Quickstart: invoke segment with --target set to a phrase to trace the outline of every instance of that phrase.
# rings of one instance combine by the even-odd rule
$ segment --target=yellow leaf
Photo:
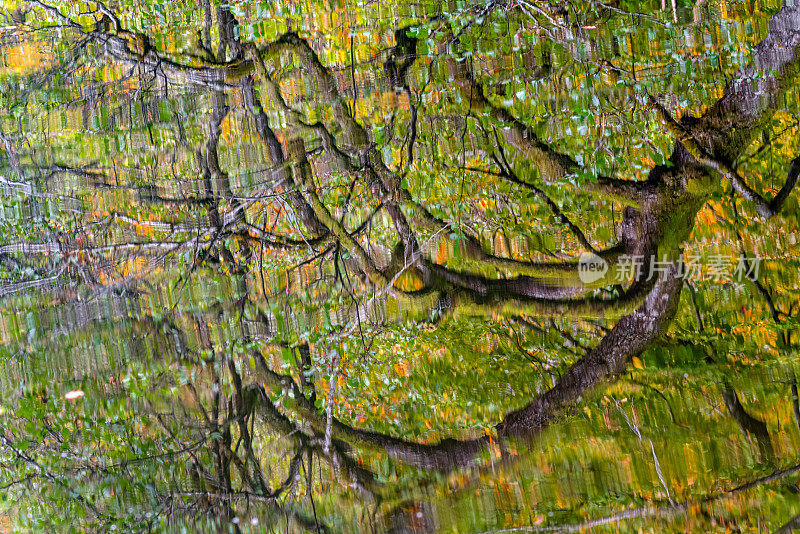
[[[638,357],[634,356],[632,359],[632,363],[635,368],[640,369],[644,369],[644,367],[641,361]]]

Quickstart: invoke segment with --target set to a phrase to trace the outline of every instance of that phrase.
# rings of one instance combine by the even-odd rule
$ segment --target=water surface
[[[800,411],[796,375],[799,274],[798,177],[800,6],[771,2],[421,2],[120,2],[3,2],[0,81],[0,531],[311,532],[787,532],[800,522]]]

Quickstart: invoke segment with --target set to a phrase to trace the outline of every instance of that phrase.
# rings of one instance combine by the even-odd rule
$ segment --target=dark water
[[[125,1],[107,4],[3,3],[0,84],[0,531],[335,532],[536,532],[540,531],[787,532],[800,522],[800,414],[796,376],[799,278],[798,175],[800,7],[772,2],[556,3],[242,2],[229,4]]]

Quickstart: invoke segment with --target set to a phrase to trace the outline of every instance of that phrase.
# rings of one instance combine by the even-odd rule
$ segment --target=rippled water
[[[797,386],[798,262],[798,74],[800,7],[772,2],[430,2],[118,2],[3,2],[0,135],[0,531],[445,532],[629,531],[788,532],[800,522],[800,411]]]

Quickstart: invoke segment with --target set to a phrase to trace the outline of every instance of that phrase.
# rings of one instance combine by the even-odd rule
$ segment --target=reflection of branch
[[[293,52],[320,84],[320,95],[323,101],[331,106],[338,122],[345,131],[348,143],[356,149],[363,148],[367,155],[361,157],[362,164],[375,175],[370,184],[378,190],[380,199],[395,224],[400,239],[414,256],[419,247],[411,222],[439,231],[448,224],[438,220],[411,198],[408,191],[400,185],[400,180],[386,166],[380,153],[369,143],[366,131],[353,117],[339,94],[334,80],[305,40],[293,33],[287,33],[275,42],[274,46]],[[339,161],[352,172],[357,171],[342,152],[336,146],[335,139],[322,124],[307,126],[300,114],[287,105],[278,86],[270,77],[263,62],[264,51],[250,49],[262,77],[271,101],[277,105],[295,128],[310,129],[321,135],[325,144]],[[484,262],[519,273],[545,276],[577,279],[577,265],[561,265],[535,264],[493,257],[483,252],[480,243],[467,235],[469,255]],[[406,217],[400,209],[400,204],[411,213],[411,218]],[[587,248],[594,250],[585,238],[581,241]],[[584,287],[582,283],[571,282],[572,286]],[[616,251],[603,251],[607,255],[613,256]],[[315,208],[318,217],[324,216],[319,209]],[[321,203],[317,206],[321,209],[325,206]],[[421,269],[425,265],[416,265]],[[549,206],[554,207],[552,201]]]
[[[639,280],[620,296],[608,299],[595,297],[573,298],[585,293],[587,289],[549,284],[529,277],[521,277],[510,279],[490,279],[480,276],[460,273],[432,263],[427,263],[431,273],[441,280],[454,286],[454,294],[468,301],[469,305],[464,308],[465,313],[477,312],[481,313],[494,312],[511,315],[524,314],[535,316],[561,316],[599,318],[612,318],[631,312],[641,304],[655,284],[655,278],[649,281]]]
[[[267,151],[271,163],[285,174],[287,180],[292,180],[292,176],[285,167],[286,159],[281,146],[274,132],[270,126],[269,121],[254,90],[254,81],[251,75],[242,80],[242,93],[248,110],[253,118],[256,130]],[[301,194],[297,190],[298,184],[292,181],[294,186],[289,193],[290,202],[308,230],[317,235],[327,233],[327,229],[316,217],[313,211],[305,202]]]
[[[674,269],[660,280],[637,310],[621,319],[596,347],[570,368],[552,389],[536,398],[526,406],[510,413],[496,426],[498,439],[523,438],[534,436],[546,428],[557,415],[576,402],[601,380],[615,376],[624,370],[630,358],[647,348],[663,331],[671,321],[679,301],[681,282]],[[491,440],[487,435],[462,441],[448,438],[436,444],[422,444],[367,430],[357,429],[333,418],[331,428],[332,438],[369,448],[382,450],[392,457],[409,464],[425,468],[445,471],[470,464],[491,445]],[[256,359],[258,377],[268,388],[292,391],[291,395],[284,397],[283,405],[319,432],[324,434],[328,421],[305,396],[292,378],[274,372],[259,353]]]
[[[781,10],[770,19],[768,35],[753,49],[753,61],[729,79],[722,97],[703,114],[699,124],[706,139],[706,150],[718,160],[734,162],[750,142],[753,136],[761,130],[765,121],[782,101],[782,95],[798,76],[797,64],[800,47],[800,3],[786,1]]]
[[[589,520],[582,523],[549,527],[532,527],[523,529],[533,532],[581,532],[594,527],[618,522],[627,519],[651,517],[655,516],[663,518],[685,513],[695,507],[707,504],[736,495],[754,488],[763,484],[767,484],[786,477],[800,471],[800,464],[777,470],[768,475],[760,477],[732,488],[709,494],[702,498],[686,502],[657,504],[629,510],[596,519]]]
[[[661,466],[655,451],[653,440],[648,438],[653,458],[654,465],[656,473],[666,494],[669,503],[674,504],[673,500],[661,469]],[[625,420],[630,429],[636,436],[639,442],[643,442],[641,431],[634,421],[631,421],[626,412],[617,399],[612,397],[618,410]]]
[[[586,170],[571,157],[556,150],[549,144],[542,141],[536,134],[534,130],[512,115],[506,108],[491,103],[486,96],[485,89],[466,68],[466,63],[453,59],[447,59],[447,67],[453,77],[457,88],[473,113],[484,113],[504,125],[501,133],[505,141],[527,156],[536,167],[546,182],[555,182],[570,174],[576,174]],[[601,176],[596,181],[583,184],[585,189],[603,194],[627,204],[638,204],[641,193],[647,188],[643,183]]]
[[[800,515],[796,515],[779,528],[774,534],[788,534],[795,531],[800,528]]]
[[[16,447],[6,433],[5,428],[0,428],[0,440],[7,449],[11,451],[18,460],[34,468],[39,474],[43,478],[50,481],[65,490],[69,495],[86,508],[97,518],[109,518],[104,514],[102,514],[96,506],[83,495],[77,491],[71,486],[56,477],[32,457],[23,451]]]
[[[651,98],[651,103],[680,144],[701,164],[714,169],[728,177],[737,191],[747,199],[755,203],[759,214],[767,218],[776,214],[793,188],[800,174],[800,159],[793,160],[785,185],[772,201],[768,201],[748,186],[735,171],[733,164],[774,111],[781,100],[781,96],[796,78],[798,73],[797,64],[800,47],[800,4],[787,2],[781,10],[770,19],[769,32],[763,40],[755,46],[752,63],[741,69],[727,83],[723,96],[698,119],[685,118],[680,124],[670,117],[660,105]]]
[[[52,14],[66,25],[75,29],[82,30],[82,26],[68,17],[64,15],[56,8],[52,6],[48,5],[44,3],[39,0],[31,0],[31,4],[38,6],[44,9]]]
[[[798,385],[796,377],[794,377],[794,372],[793,374],[791,386],[792,402],[794,416],[796,425],[798,426],[798,431],[800,431],[800,401],[798,393]]]
[[[582,230],[577,226],[562,212],[558,206],[546,193],[546,192],[532,183],[519,178],[507,162],[498,138],[498,148],[502,159],[502,163],[498,160],[495,161],[502,170],[501,174],[506,179],[511,182],[526,188],[533,192],[536,196],[546,204],[554,216],[558,218],[571,231],[582,246],[590,252],[595,253],[597,252],[588,240]],[[494,130],[495,138],[498,133]]]
[[[666,406],[671,419],[673,423],[684,428],[691,428],[684,423],[678,421],[676,418],[670,402],[666,395],[654,386],[650,384],[629,378],[625,379],[632,384],[642,387],[650,389],[655,392],[658,396],[662,398]]]
[[[784,203],[793,189],[800,175],[800,157],[795,158],[791,163],[787,178],[782,188],[771,201],[767,200],[748,185],[735,168],[720,158],[716,158],[687,130],[670,116],[669,112],[651,96],[649,96],[649,103],[659,116],[667,128],[675,137],[699,163],[722,174],[730,180],[733,188],[747,200],[755,204],[758,213],[765,218],[771,218],[780,212]]]
[[[319,220],[335,235],[338,240],[358,262],[360,267],[374,284],[379,287],[387,287],[389,282],[384,275],[376,267],[373,260],[363,247],[351,234],[330,212],[317,193],[317,188],[313,181],[310,166],[305,158],[305,151],[302,139],[295,139],[290,144],[290,152],[292,157],[296,162],[294,175],[295,179],[302,188],[302,193]]]
[[[728,382],[723,382],[720,387],[722,396],[729,411],[745,436],[749,434],[755,436],[760,448],[765,455],[769,457],[773,455],[773,450],[767,426],[764,422],[756,418],[747,412],[742,405],[735,390]]]
[[[746,199],[755,204],[757,210],[759,214],[766,218],[770,218],[778,214],[781,210],[784,203],[795,186],[800,175],[800,156],[791,161],[789,172],[784,185],[771,201],[766,200],[764,197],[748,186],[746,182],[734,171],[729,174],[733,187]]]
[[[731,415],[737,423],[744,435],[753,434],[756,438],[760,450],[767,456],[773,456],[773,451],[770,438],[766,424],[762,421],[754,417],[747,412],[742,405],[734,388],[727,381],[723,381],[720,386],[720,390],[725,403]],[[692,285],[685,281],[684,282],[690,289],[691,299],[696,318],[699,324],[699,330],[703,331],[704,327],[702,318],[695,297],[695,290]],[[712,341],[709,346],[712,352],[716,357],[716,350]]]
[[[43,291],[43,288],[48,286],[57,287],[59,280],[66,270],[67,268],[67,263],[61,267],[57,273],[49,277],[40,279],[23,281],[4,284],[0,283],[0,299],[11,294],[32,289]]]
[[[253,384],[248,387],[251,394],[255,395],[255,408],[269,425],[279,434],[300,446],[312,450],[328,461],[333,467],[338,469],[367,496],[373,496],[384,486],[374,478],[374,474],[361,467],[344,452],[343,444],[336,439],[332,439],[326,452],[325,448],[324,427],[315,435],[309,435],[280,412],[260,385]],[[315,407],[313,412],[319,415]]]
[[[318,82],[322,100],[331,106],[335,117],[345,132],[347,143],[362,161],[361,168],[367,170],[371,186],[377,190],[383,206],[395,224],[398,235],[413,257],[418,258],[416,267],[422,271],[424,265],[416,252],[419,248],[412,223],[439,230],[447,224],[437,220],[413,199],[407,190],[401,186],[399,178],[387,168],[378,150],[368,142],[369,138],[363,127],[355,120],[340,96],[334,79],[305,40],[293,33],[288,33],[266,47],[258,49],[251,45],[248,49],[249,60],[233,64],[213,64],[194,67],[166,59],[151,47],[144,50],[132,50],[129,41],[135,35],[122,31],[113,35],[95,30],[90,34],[109,45],[109,54],[121,60],[151,66],[169,79],[187,78],[190,82],[215,87],[208,79],[229,79],[232,70],[243,76],[242,87],[246,103],[254,118],[257,131],[268,149],[273,163],[279,164],[284,160],[281,148],[269,126],[262,108],[254,94],[252,77],[244,75],[258,69],[272,103],[285,113],[293,127],[315,131],[321,135],[328,150],[352,172],[358,172],[359,168],[354,168],[347,155],[338,148],[334,139],[322,124],[306,125],[299,114],[287,106],[277,85],[270,78],[263,61],[285,51],[293,53]],[[485,266],[511,270],[515,273],[540,277],[539,287],[550,286],[581,288],[581,291],[559,291],[572,296],[589,290],[577,277],[577,264],[540,264],[495,257],[483,251],[477,239],[467,235],[469,257]],[[324,225],[319,222],[320,210],[312,210],[297,191],[289,193],[293,204],[308,228],[318,234],[324,231]],[[373,281],[381,278],[375,269],[370,268],[367,255],[356,254],[361,265]],[[613,260],[622,251],[615,249],[599,253],[602,257]],[[297,161],[295,170],[303,174],[305,162]],[[356,242],[346,239],[349,252],[356,250]],[[543,298],[556,294],[539,289],[538,294]],[[585,238],[580,241],[591,250],[591,246]]]

